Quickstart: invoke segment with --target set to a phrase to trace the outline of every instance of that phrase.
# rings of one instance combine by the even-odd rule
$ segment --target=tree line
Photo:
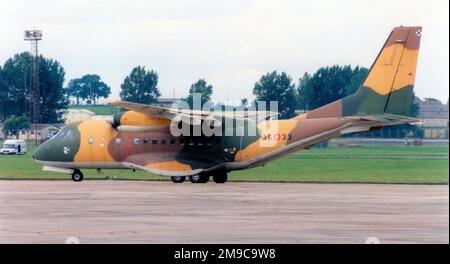
[[[278,105],[280,114],[279,118],[282,119],[290,118],[296,115],[295,110],[298,109],[304,111],[308,111],[342,98],[355,92],[357,88],[361,85],[368,72],[367,68],[357,66],[353,68],[349,65],[343,66],[336,65],[319,68],[313,75],[306,72],[298,80],[297,86],[288,74],[284,72],[279,73],[276,71],[263,75],[255,85],[253,91],[257,101],[278,101]]]
[[[306,111],[319,107],[344,97],[355,92],[362,83],[369,70],[359,66],[353,67],[349,65],[341,66],[335,65],[320,68],[312,74],[307,72],[302,75],[296,85],[291,77],[285,72],[273,71],[263,75],[254,85],[253,90],[255,100],[251,102],[246,98],[241,99],[242,106],[250,106],[258,101],[278,101],[279,119],[286,119],[296,115],[295,110],[300,109]],[[40,56],[38,60],[39,66],[39,76],[41,116],[41,123],[61,123],[70,102],[69,98],[74,98],[77,105],[83,100],[88,104],[95,105],[100,98],[107,98],[111,93],[111,87],[102,81],[99,75],[91,73],[68,81],[68,85],[64,88],[65,73],[64,69],[58,61]],[[26,128],[29,124],[30,105],[33,68],[32,64],[33,58],[29,51],[15,55],[6,61],[0,68],[0,121],[9,127],[11,132]],[[136,66],[121,84],[120,98],[125,101],[147,104],[156,103],[161,95],[158,85],[158,75],[156,71],[147,69],[142,66]],[[191,85],[187,97],[181,98],[193,108],[193,95],[197,93],[201,94],[201,104],[210,101],[213,93],[213,86],[204,79],[200,79]],[[413,108],[413,115],[417,114],[417,104]]]

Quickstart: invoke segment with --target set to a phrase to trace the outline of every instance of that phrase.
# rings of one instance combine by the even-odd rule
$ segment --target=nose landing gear
[[[82,172],[80,170],[76,169],[74,169],[74,170],[71,176],[72,176],[72,180],[75,182],[80,182],[82,181],[84,177]]]
[[[184,182],[186,177],[184,176],[171,176],[171,179],[173,183],[182,183]]]

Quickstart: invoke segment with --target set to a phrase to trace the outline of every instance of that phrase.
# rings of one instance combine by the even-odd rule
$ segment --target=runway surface
[[[189,184],[174,184],[166,182],[112,181],[86,181],[79,183],[68,181],[8,181],[0,180],[0,243],[65,243],[67,238],[74,237],[81,243],[365,243],[368,237],[375,237],[381,243],[449,243],[449,185],[388,185],[366,184],[295,184],[265,183]]]

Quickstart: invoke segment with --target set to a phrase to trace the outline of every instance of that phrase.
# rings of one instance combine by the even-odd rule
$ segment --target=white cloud
[[[285,71],[296,81],[306,71],[311,72],[324,65],[343,64],[370,66],[392,27],[402,25],[424,25],[421,51],[416,84],[416,93],[422,97],[433,96],[445,101],[448,97],[449,33],[448,1],[409,1],[358,1],[354,0],[334,1],[236,1],[202,1],[198,0],[182,1],[47,1],[0,1],[0,23],[8,26],[0,28],[2,36],[0,63],[15,53],[30,49],[22,39],[22,30],[35,26],[43,30],[44,38],[41,44],[41,51],[45,56],[57,59],[65,66],[67,79],[78,77],[86,73],[97,73],[112,86],[114,96],[118,96],[121,82],[133,67],[140,64],[157,71],[160,77],[160,86],[163,96],[170,97],[175,89],[177,96],[184,96],[193,82],[200,78],[204,78],[215,86],[213,98],[217,100],[238,100],[245,96],[251,98],[253,85],[263,73],[274,70]]]

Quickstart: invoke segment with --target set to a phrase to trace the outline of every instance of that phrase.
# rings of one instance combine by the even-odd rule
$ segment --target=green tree
[[[2,99],[1,98],[2,107],[0,107],[0,114],[3,119],[11,115],[20,116],[24,114],[29,115],[29,98],[31,82],[32,66],[33,57],[29,52],[23,52],[25,53],[16,54],[5,62],[2,68],[2,83],[0,83],[1,87]]]
[[[311,98],[315,97],[314,96],[314,91],[311,86],[311,75],[307,72],[306,71],[300,79],[299,77],[298,92],[298,97],[299,95],[298,101],[298,105],[300,109],[305,110],[311,109],[310,105],[312,102]]]
[[[206,102],[210,101],[212,93],[213,93],[213,86],[208,84],[207,84],[206,80],[202,79],[199,79],[196,83],[192,84],[189,90],[189,94],[186,98],[182,99],[187,102],[192,110],[195,107],[194,102],[194,94],[199,94],[200,96],[200,109],[196,110],[200,110]]]
[[[76,99],[76,105],[79,105],[80,101],[80,99],[84,99],[82,97],[82,91],[81,78],[77,78],[69,81],[68,85],[66,88],[66,92],[67,96],[72,97]]]
[[[241,101],[241,106],[246,107],[248,106],[248,99],[246,98],[242,98]]]
[[[0,65],[0,122],[4,120],[5,115],[8,111],[8,98],[9,94],[8,91],[8,87],[5,80],[3,75],[4,75],[2,67]]]
[[[350,80],[350,83],[345,87],[345,91],[346,95],[354,94],[357,90],[363,83],[367,75],[368,75],[369,69],[368,69],[364,67],[356,66],[353,70],[352,76]]]
[[[256,97],[255,101],[262,101],[266,102],[266,110],[275,111],[270,109],[270,101],[278,101],[278,111],[280,114],[280,119],[284,119],[292,117],[295,115],[295,109],[297,105],[295,86],[292,82],[292,78],[284,72],[278,74],[277,70],[262,76],[258,82],[254,85],[253,93]]]
[[[146,104],[150,104],[155,103],[160,96],[161,95],[158,86],[157,88],[158,80],[158,76],[156,72],[152,70],[148,72],[145,67],[137,66],[131,71],[130,75],[126,77],[121,87],[120,96],[122,100],[132,102]]]
[[[6,61],[3,66],[2,71],[3,80],[0,84],[3,96],[0,114],[2,118],[12,115],[20,116],[25,115],[29,116],[30,112],[30,90],[32,87],[32,75],[33,69],[32,64],[33,58],[30,53],[25,52],[15,55]],[[42,123],[56,123],[62,121],[62,116],[66,111],[68,103],[68,99],[64,92],[63,85],[65,73],[63,67],[56,60],[45,58],[41,55],[38,60],[39,66],[39,76],[40,98],[39,100],[41,112],[40,118]]]
[[[27,117],[23,116],[15,116],[13,115],[7,118],[6,118],[3,124],[3,131],[5,135],[14,135],[17,139],[21,130],[26,129],[30,127],[29,119]]]
[[[40,60],[40,81],[41,123],[59,123],[64,122],[63,117],[67,109],[69,102],[69,100],[65,93],[63,86],[65,74],[64,68],[56,60],[44,58],[41,55]]]
[[[68,95],[76,98],[77,105],[79,105],[79,98],[87,100],[87,103],[95,105],[98,98],[107,98],[111,92],[111,90],[109,86],[101,80],[100,76],[93,74],[87,74],[79,78],[73,79],[69,81],[68,87],[65,89]]]
[[[360,80],[361,71],[359,67],[352,69],[350,65],[344,66],[335,65],[330,67],[321,67],[311,76],[306,73],[299,81],[298,92],[299,96],[300,106],[305,110],[311,110],[347,96],[349,92],[359,86],[357,82]],[[356,72],[359,77],[355,77],[352,84],[352,80]]]

